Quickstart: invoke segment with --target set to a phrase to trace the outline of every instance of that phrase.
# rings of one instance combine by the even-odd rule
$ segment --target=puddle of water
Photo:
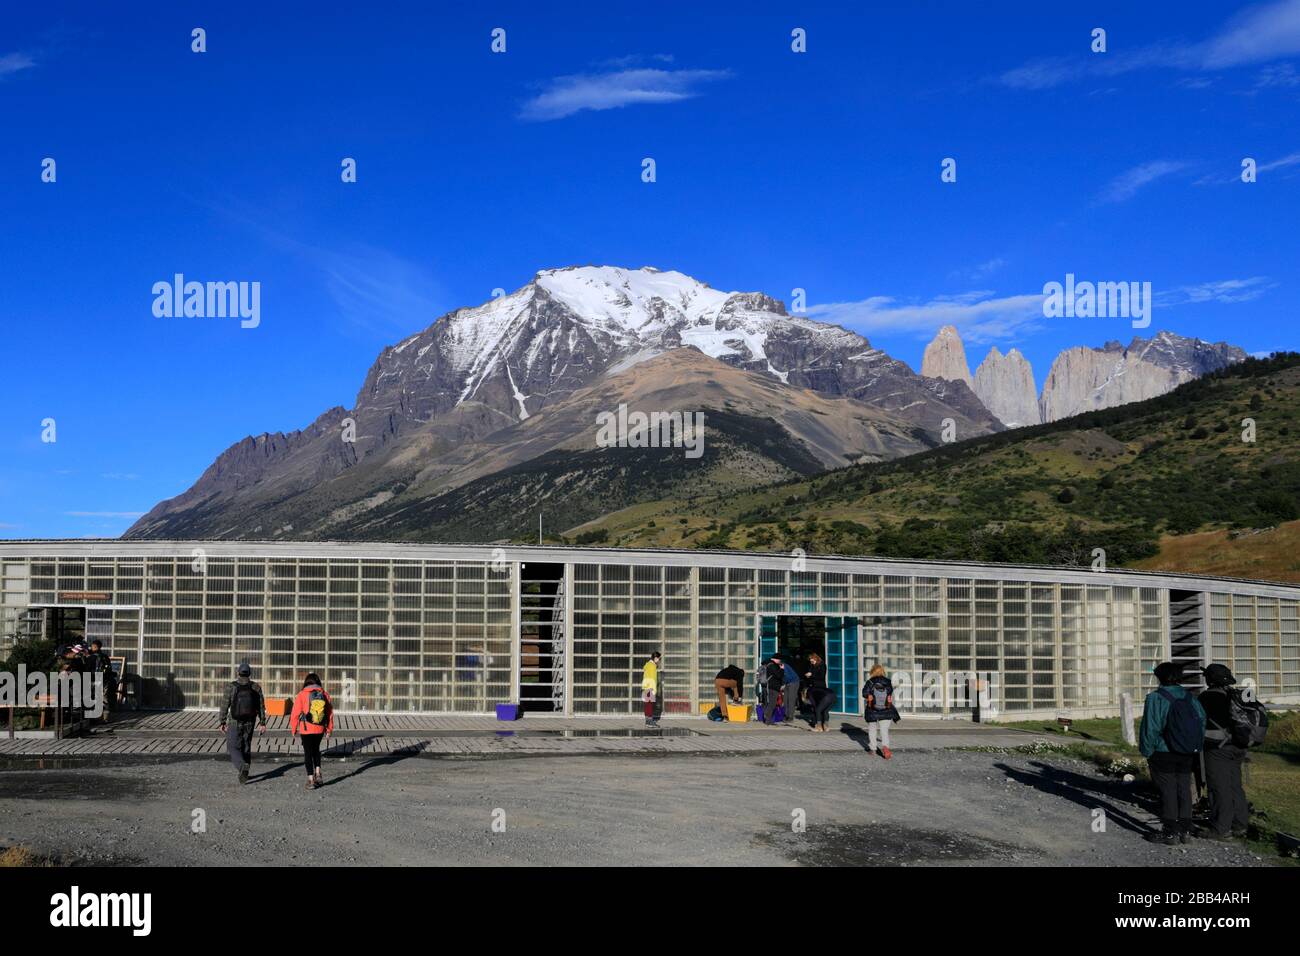
[[[970,862],[997,863],[1012,859],[1019,849],[1011,845],[959,832],[902,827],[891,824],[878,826],[856,825],[810,826],[805,833],[758,834],[757,841],[781,849],[793,862],[815,866],[877,866],[883,859],[891,865],[961,863]]]

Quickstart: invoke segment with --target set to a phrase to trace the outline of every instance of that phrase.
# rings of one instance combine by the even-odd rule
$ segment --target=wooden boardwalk
[[[813,734],[803,724],[782,728],[756,724],[713,723],[701,718],[667,718],[659,730],[645,728],[640,717],[561,718],[532,716],[509,724],[479,715],[415,715],[339,714],[326,755],[333,758],[402,756],[461,757],[544,755],[817,752],[863,752],[866,734],[862,720],[835,717],[831,734]],[[90,735],[57,740],[7,738],[0,729],[0,758],[57,758],[140,757],[214,758],[226,755],[226,742],[216,726],[217,712],[189,710],[124,715]],[[930,749],[977,746],[1014,747],[1045,738],[991,725],[918,720],[894,728],[896,749]],[[302,746],[288,732],[287,717],[272,717],[265,734],[254,734],[253,753],[266,759],[300,759]]]

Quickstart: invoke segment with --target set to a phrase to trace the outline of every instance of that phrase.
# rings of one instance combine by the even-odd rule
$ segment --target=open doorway
[[[564,610],[564,564],[528,562],[520,565],[519,672],[519,703],[524,712],[564,713],[566,685]]]
[[[776,614],[760,616],[760,661],[779,651],[790,656],[791,662],[800,675],[808,672],[808,656],[815,651],[827,664],[827,686],[837,694],[831,713],[856,715],[861,713],[861,653],[858,618],[842,616]]]

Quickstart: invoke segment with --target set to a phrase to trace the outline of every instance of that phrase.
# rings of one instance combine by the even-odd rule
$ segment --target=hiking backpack
[[[1202,693],[1217,692],[1221,689],[1226,695],[1228,703],[1229,719],[1229,727],[1220,727],[1216,724],[1214,729],[1207,730],[1206,738],[1222,743],[1230,743],[1243,748],[1255,747],[1264,741],[1267,732],[1268,722],[1267,708],[1257,700],[1246,700],[1240,690],[1233,688],[1212,688]]]
[[[1196,712],[1194,699],[1187,692],[1181,697],[1176,697],[1162,686],[1157,690],[1158,694],[1169,702],[1170,707],[1166,717],[1163,733],[1163,738],[1170,752],[1182,754],[1195,754],[1203,749],[1203,725]]]
[[[321,687],[311,687],[307,701],[307,705],[304,709],[303,719],[308,723],[314,726],[324,726],[327,722],[328,702]]]
[[[237,681],[231,711],[234,718],[239,721],[245,721],[252,720],[258,716],[258,710],[254,686],[250,680],[246,685]]]
[[[890,708],[890,690],[886,685],[868,682],[863,695],[867,702],[868,709],[874,711],[884,711]]]

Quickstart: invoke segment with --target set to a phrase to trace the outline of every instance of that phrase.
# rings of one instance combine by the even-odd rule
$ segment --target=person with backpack
[[[799,711],[799,696],[801,681],[798,671],[792,666],[788,659],[781,657],[780,661],[783,668],[783,685],[782,692],[785,724],[792,724]]]
[[[813,721],[811,729],[814,732],[826,732],[830,708],[836,702],[836,692],[829,688],[827,682],[827,667],[819,653],[813,651],[809,656],[809,669],[804,676],[809,688],[808,695],[814,711]]]
[[[758,678],[758,694],[763,710],[763,724],[770,726],[775,725],[779,695],[785,680],[785,674],[782,662],[778,655],[774,655],[761,665]]]
[[[894,704],[894,688],[883,666],[877,662],[871,669],[863,690],[865,719],[868,723],[868,749],[870,753],[878,753],[885,759],[892,759],[892,751],[889,746],[891,724],[902,720]]]
[[[1139,749],[1148,762],[1151,778],[1160,795],[1162,832],[1148,836],[1147,841],[1168,845],[1188,843],[1193,833],[1191,788],[1193,767],[1202,748],[1205,737],[1206,714],[1201,705],[1180,683],[1182,666],[1167,661],[1159,664],[1152,670],[1160,686],[1146,697],[1139,732]]]
[[[656,710],[656,706],[661,701],[662,679],[660,669],[661,655],[659,651],[654,651],[647,662],[643,666],[643,674],[641,688],[644,705],[645,723],[646,727],[655,727],[659,726]]]
[[[304,685],[296,697],[290,717],[291,736],[301,736],[307,777],[306,789],[315,789],[324,785],[321,764],[321,752],[322,744],[332,732],[334,716],[331,697],[324,691],[320,677],[314,673],[308,673],[304,681]]]
[[[267,720],[263,692],[259,685],[251,679],[251,667],[246,661],[238,665],[237,680],[230,684],[219,719],[221,732],[226,735],[228,751],[241,784],[247,783],[251,767],[252,743],[254,723],[260,723],[260,733],[265,733]],[[232,721],[228,726],[227,717]]]
[[[1248,804],[1242,782],[1242,770],[1248,747],[1262,741],[1267,725],[1267,713],[1257,701],[1245,701],[1241,692],[1233,687],[1237,680],[1226,665],[1214,663],[1202,670],[1208,686],[1197,698],[1206,716],[1204,751],[1204,774],[1211,801],[1212,815],[1210,829],[1201,834],[1208,839],[1221,840],[1246,836],[1249,820]]]

